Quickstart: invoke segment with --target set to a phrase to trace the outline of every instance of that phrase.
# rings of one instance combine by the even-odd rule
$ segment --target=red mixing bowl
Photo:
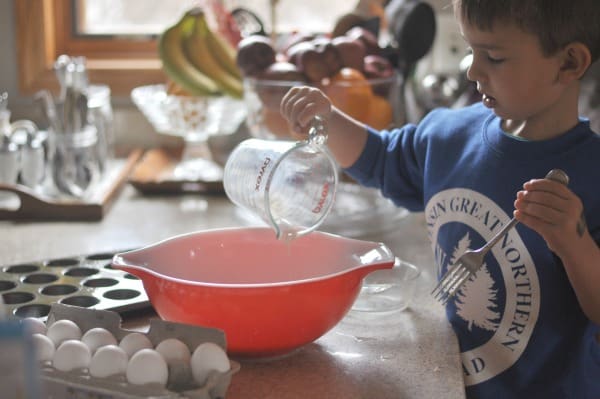
[[[115,255],[112,266],[140,277],[150,301],[161,318],[172,321],[217,328],[225,331],[228,351],[231,355],[243,357],[268,357],[282,355],[317,339],[337,324],[350,309],[360,290],[362,279],[372,271],[393,267],[394,256],[384,244],[342,237],[320,232],[314,232],[287,242],[277,240],[271,229],[258,227],[209,230],[174,237],[140,249]]]

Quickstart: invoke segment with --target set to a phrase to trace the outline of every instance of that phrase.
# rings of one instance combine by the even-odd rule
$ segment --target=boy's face
[[[482,31],[462,20],[460,25],[463,36],[472,49],[473,60],[467,74],[469,80],[476,82],[484,104],[493,110],[501,118],[523,121],[548,116],[560,110],[558,104],[562,90],[557,80],[561,64],[558,56],[544,56],[537,37],[509,24],[495,24],[494,29],[490,31]]]

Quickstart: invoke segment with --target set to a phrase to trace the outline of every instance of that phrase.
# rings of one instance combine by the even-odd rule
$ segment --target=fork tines
[[[450,267],[435,287],[431,293],[434,297],[444,305],[455,295],[466,280],[469,279],[472,274],[467,267],[461,263],[456,263]]]

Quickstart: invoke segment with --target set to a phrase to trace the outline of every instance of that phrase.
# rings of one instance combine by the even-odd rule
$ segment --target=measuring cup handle
[[[325,120],[322,116],[316,115],[311,122],[311,126],[309,130],[309,134],[308,141],[310,144],[321,145],[325,145],[327,141],[327,129]]]

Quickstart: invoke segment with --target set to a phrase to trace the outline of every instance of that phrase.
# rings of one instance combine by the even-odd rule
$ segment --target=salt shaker
[[[34,137],[27,142],[25,146],[21,150],[21,163],[20,180],[22,184],[34,189],[41,185],[44,179],[46,167],[45,160],[45,149],[42,142],[39,138]]]
[[[16,184],[19,174],[20,154],[18,145],[11,140],[9,136],[11,131],[10,128],[10,111],[4,109],[0,109],[0,184]]]
[[[16,184],[19,174],[20,154],[18,145],[14,143],[6,136],[2,134],[0,137],[0,184],[9,184],[11,185]]]
[[[41,185],[45,175],[45,154],[44,139],[45,135],[40,132],[36,124],[28,120],[17,120],[9,125],[11,142],[17,144],[20,153],[19,174],[19,182],[24,185],[34,189]]]

